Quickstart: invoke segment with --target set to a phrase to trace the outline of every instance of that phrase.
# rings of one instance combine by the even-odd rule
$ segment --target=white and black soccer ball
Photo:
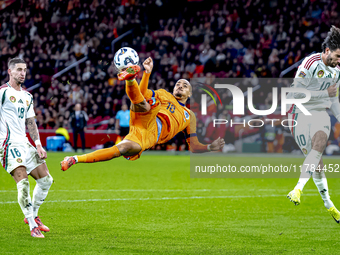
[[[133,49],[129,47],[123,47],[116,52],[114,58],[114,63],[117,69],[120,71],[125,68],[132,65],[137,65],[139,62],[139,57],[136,51]]]

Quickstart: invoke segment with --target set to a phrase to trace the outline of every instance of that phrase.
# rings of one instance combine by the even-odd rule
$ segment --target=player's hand
[[[335,84],[331,86],[327,89],[329,96],[330,97],[335,97],[337,93],[337,91],[336,84]]]
[[[210,150],[213,151],[217,151],[221,150],[224,147],[225,143],[224,139],[219,137],[219,138],[212,142],[210,146]]]
[[[46,159],[47,157],[47,153],[46,152],[41,145],[38,145],[37,147],[37,151],[39,155],[40,158],[42,159]]]
[[[153,68],[153,61],[151,57],[148,57],[143,63],[144,69],[145,67],[145,72],[147,73],[151,73],[151,72]]]

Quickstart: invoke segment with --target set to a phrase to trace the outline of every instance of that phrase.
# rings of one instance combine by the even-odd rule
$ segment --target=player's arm
[[[151,57],[148,57],[143,63],[143,65],[145,69],[142,79],[139,86],[140,88],[141,94],[146,98],[151,98],[153,93],[152,92],[152,91],[148,89],[148,84],[149,80],[153,67],[153,61]]]
[[[202,153],[212,151],[218,151],[222,149],[225,143],[224,139],[219,137],[219,138],[214,141],[210,144],[206,145],[199,142],[197,137],[196,130],[196,118],[193,112],[191,110],[190,113],[190,125],[183,132],[187,135],[186,140],[189,146],[189,149],[194,153]]]
[[[35,122],[35,118],[33,117],[31,117],[26,119],[26,125],[29,132],[29,135],[36,145],[37,150],[40,157],[40,158],[44,159],[47,158],[47,154],[45,150],[43,148],[41,144],[41,143],[37,126]]]
[[[3,94],[5,93],[5,89],[0,89],[0,98],[3,100],[0,100],[0,110],[1,112],[3,101],[4,101],[3,97],[4,98]]]
[[[47,158],[47,154],[45,150],[43,148],[41,144],[41,143],[37,126],[35,120],[35,116],[33,102],[33,98],[30,94],[30,98],[31,100],[27,110],[27,113],[25,122],[31,138],[34,142],[36,146],[37,150],[38,153],[40,158],[43,159]]]
[[[338,121],[339,123],[340,121],[340,105],[338,96],[339,88],[337,88],[336,91],[337,91],[335,97],[331,97],[330,99],[332,103],[330,107],[330,109],[331,111]],[[332,87],[331,85],[330,88]]]

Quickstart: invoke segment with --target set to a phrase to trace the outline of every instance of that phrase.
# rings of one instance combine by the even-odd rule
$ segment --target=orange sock
[[[143,102],[144,98],[139,89],[137,81],[135,79],[131,81],[126,81],[126,92],[132,103],[133,104],[137,104]]]
[[[147,94],[148,88],[148,84],[151,73],[148,73],[144,72],[142,78],[142,79],[139,85],[140,90],[142,95],[146,98],[148,98]]]
[[[97,162],[110,160],[114,158],[122,156],[116,145],[112,147],[98,150],[91,153],[86,154],[78,156],[77,155],[78,161],[78,163],[92,163]]]

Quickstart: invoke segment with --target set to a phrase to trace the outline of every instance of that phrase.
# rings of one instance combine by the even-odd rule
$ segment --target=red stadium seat
[[[98,116],[94,119],[92,124],[96,124],[102,121],[102,116]]]
[[[94,119],[91,117],[90,117],[87,123],[87,125],[89,125],[93,124]]]
[[[108,124],[104,124],[100,126],[95,130],[107,130]]]

